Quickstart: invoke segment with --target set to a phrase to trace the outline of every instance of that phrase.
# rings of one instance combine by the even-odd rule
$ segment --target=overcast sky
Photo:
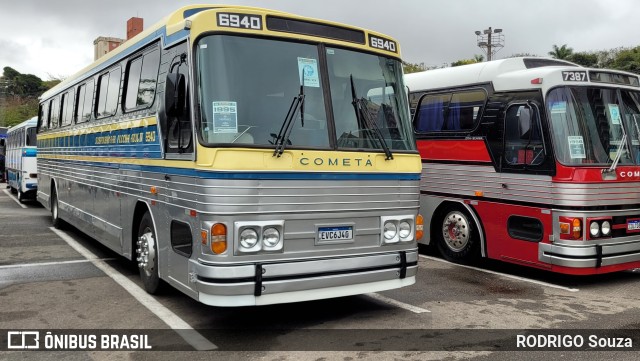
[[[519,53],[546,55],[554,44],[567,44],[576,51],[604,50],[622,46],[627,47],[640,45],[638,18],[640,11],[640,0],[630,0],[430,0],[221,0],[215,3],[238,4],[263,7],[355,25],[385,33],[399,40],[404,60],[414,63],[424,63],[429,66],[438,66],[483,53],[477,46],[474,31],[490,27],[503,29],[506,46],[496,54],[496,59]],[[35,74],[46,80],[50,76],[69,76],[93,61],[93,40],[99,36],[125,37],[127,19],[133,16],[144,17],[145,26],[151,25],[182,5],[207,1],[117,0],[0,0],[0,68],[10,66],[23,73]]]

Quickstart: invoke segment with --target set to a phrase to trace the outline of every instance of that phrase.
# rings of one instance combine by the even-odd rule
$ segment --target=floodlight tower
[[[493,29],[490,27],[481,31],[475,31],[477,38],[477,45],[485,51],[487,55],[487,61],[491,61],[495,53],[504,47],[504,34],[502,33],[502,29]]]

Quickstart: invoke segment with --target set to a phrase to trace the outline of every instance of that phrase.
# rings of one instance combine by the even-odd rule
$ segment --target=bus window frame
[[[160,73],[160,69],[162,65],[162,50],[158,42],[155,42],[150,45],[145,47],[145,48],[125,59],[125,70],[120,97],[120,107],[124,115],[125,114],[130,113],[151,108],[156,103]],[[139,88],[144,68],[144,58],[154,51],[158,51],[158,62],[156,72],[156,79],[155,88],[152,99],[148,104],[131,108],[126,108],[126,99],[128,92],[128,88],[131,66],[133,62],[139,59],[141,60],[140,78],[138,80],[138,90]]]
[[[480,126],[489,98],[489,92],[484,87],[474,86],[475,87],[462,88],[441,89],[436,91],[416,91],[412,93],[422,93],[417,102],[412,115],[411,123],[415,136],[426,136],[442,134],[469,134],[475,132]],[[416,122],[418,119],[420,105],[425,97],[430,96],[444,95],[449,94],[449,104],[446,108],[450,107],[451,100],[455,94],[474,92],[475,91],[481,91],[484,95],[484,101],[474,121],[474,127],[467,129],[451,130],[445,129],[430,131],[419,131],[416,127]],[[408,100],[410,106],[411,101],[409,95]],[[446,121],[446,119],[444,119],[443,126]]]
[[[504,165],[502,166],[502,170],[516,169],[521,170],[526,170],[532,168],[542,168],[546,162],[550,151],[545,140],[545,133],[542,122],[542,114],[540,111],[540,107],[531,100],[518,99],[514,101],[507,103],[504,109],[504,113],[502,132],[503,132],[502,143],[502,150],[500,158],[504,160]],[[506,132],[507,122],[507,114],[510,108],[519,106],[524,106],[528,107],[536,112],[536,123],[539,130],[539,134],[543,150],[542,148],[543,160],[536,164],[516,163],[510,162],[506,156],[507,130]],[[526,154],[527,147],[524,148]]]

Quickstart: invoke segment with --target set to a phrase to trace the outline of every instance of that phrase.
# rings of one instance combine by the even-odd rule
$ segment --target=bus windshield
[[[562,87],[551,90],[546,101],[552,129],[555,150],[558,161],[566,165],[604,165],[611,164],[616,157],[617,153],[621,152],[619,164],[640,164],[639,154],[640,144],[640,93],[622,89],[587,87]],[[627,144],[620,144],[626,131]]]
[[[326,48],[327,66],[322,60],[320,46],[312,44],[226,35],[212,35],[201,38],[197,46],[197,72],[201,118],[200,134],[203,145],[224,144],[251,145],[271,147],[277,142],[279,132],[295,97],[304,94],[300,110],[294,118],[291,132],[286,142],[288,148],[330,148],[330,139],[336,137],[340,148],[381,150],[380,137],[373,137],[366,125],[359,122],[354,109],[350,80],[353,76],[357,98],[364,98],[371,116],[375,120],[388,147],[395,150],[411,150],[415,148],[409,125],[408,107],[405,99],[400,61],[369,54],[340,49]],[[327,114],[329,94],[331,98],[335,124],[329,124],[330,118]],[[328,80],[330,89],[325,89]],[[330,133],[334,128],[336,135]]]

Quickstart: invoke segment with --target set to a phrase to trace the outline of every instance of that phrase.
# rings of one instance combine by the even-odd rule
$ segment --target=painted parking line
[[[0,269],[15,268],[31,267],[50,266],[79,263],[92,262],[88,259],[82,259],[80,260],[57,261],[55,262],[41,262],[22,264],[18,264],[0,265]],[[115,258],[103,258],[96,260],[105,261],[112,261],[117,259]]]
[[[28,208],[27,206],[23,204],[16,198],[6,189],[3,189],[4,193],[17,203],[20,207],[25,208],[25,209]]]
[[[493,271],[475,267],[466,265],[459,264],[447,261],[439,258],[423,255],[419,255],[420,257],[431,260],[449,264],[460,267],[471,269],[482,272],[497,275],[503,277],[517,280],[534,284],[540,285],[546,287],[559,289],[571,292],[579,292],[579,289],[575,288],[571,288],[549,283],[512,275]]]
[[[50,227],[50,229],[70,246],[117,283],[133,296],[137,301],[148,309],[158,317],[183,338],[183,339],[197,350],[214,350],[218,347],[211,342],[194,329],[186,322],[133,282],[110,266],[103,260],[99,258],[63,231]]]
[[[372,298],[378,301],[392,305],[409,311],[415,313],[419,314],[424,313],[430,313],[431,311],[396,300],[382,295],[377,293],[369,293],[364,295],[371,298]]]

